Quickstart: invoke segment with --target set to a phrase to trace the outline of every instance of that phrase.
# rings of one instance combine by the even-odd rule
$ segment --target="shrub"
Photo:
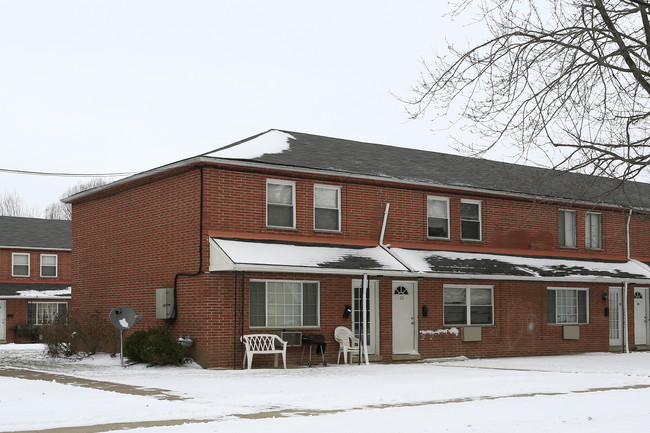
[[[166,327],[152,327],[145,331],[137,331],[127,337],[124,342],[124,354],[130,361],[135,363],[142,362],[154,365],[179,365],[184,364],[188,349],[177,342]]]
[[[119,351],[119,334],[105,317],[96,311],[91,313],[81,312],[70,313],[57,316],[51,323],[41,326],[39,330],[41,341],[47,345],[47,351],[50,356],[89,356],[101,351],[107,352],[113,356]]]

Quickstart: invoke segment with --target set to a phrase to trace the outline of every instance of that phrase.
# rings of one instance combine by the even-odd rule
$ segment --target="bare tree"
[[[27,217],[34,218],[38,216],[39,212],[37,208],[31,208],[26,205],[21,196],[17,193],[6,193],[5,195],[0,197],[0,215],[4,216]]]
[[[460,0],[451,15],[465,13],[473,7],[481,8],[481,18],[491,33],[488,40],[470,48],[460,49],[449,46],[450,60],[442,55],[431,61],[423,61],[423,72],[411,98],[403,99],[412,118],[418,118],[433,110],[433,118],[448,116],[450,106],[460,106],[458,119],[466,122],[484,143],[467,149],[480,156],[499,143],[517,146],[518,155],[525,157],[534,149],[543,150],[555,168],[574,170],[625,179],[636,178],[650,163],[650,5],[644,0],[500,0],[483,1]]]
[[[59,201],[51,203],[47,206],[44,213],[46,219],[72,220],[72,212],[71,205]],[[74,194],[110,183],[111,179],[99,178],[93,178],[87,181],[80,181],[76,184],[66,189],[60,198],[64,199]]]

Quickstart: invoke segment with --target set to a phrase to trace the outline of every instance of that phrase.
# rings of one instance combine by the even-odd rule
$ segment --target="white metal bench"
[[[275,334],[251,334],[249,335],[242,335],[241,340],[245,347],[243,362],[243,369],[245,366],[247,360],[247,368],[251,369],[254,354],[275,354],[275,359],[274,366],[278,367],[278,355],[282,353],[284,367],[286,370],[286,351],[287,343]],[[276,342],[280,344],[281,348],[276,347]]]

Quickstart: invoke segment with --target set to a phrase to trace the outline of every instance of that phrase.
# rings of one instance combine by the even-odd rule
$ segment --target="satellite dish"
[[[121,306],[113,309],[109,314],[109,318],[114,327],[121,331],[128,330],[132,328],[138,320],[142,319],[142,315],[136,315],[133,309],[127,306]]]

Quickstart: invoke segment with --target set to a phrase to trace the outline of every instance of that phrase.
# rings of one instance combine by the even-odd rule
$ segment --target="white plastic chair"
[[[353,332],[349,329],[342,326],[340,326],[335,329],[335,339],[339,344],[339,350],[337,360],[337,364],[339,364],[341,352],[344,356],[344,364],[347,364],[348,357],[348,351],[350,354],[350,359],[353,352],[359,350],[359,339],[354,336]]]

